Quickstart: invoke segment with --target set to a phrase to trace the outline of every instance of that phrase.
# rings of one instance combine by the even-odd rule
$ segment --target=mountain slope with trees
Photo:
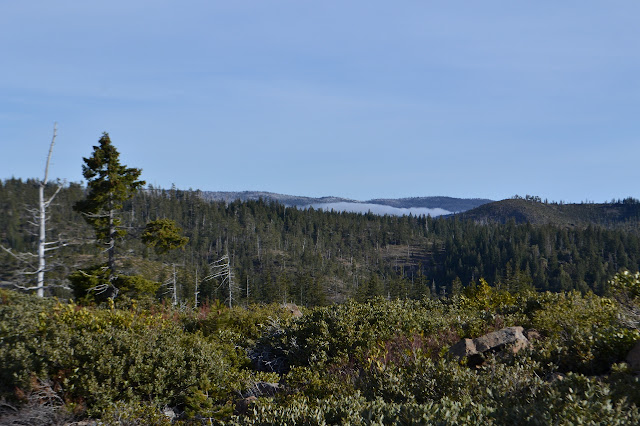
[[[483,223],[490,222],[505,223],[512,219],[519,223],[529,223],[537,225],[549,224],[560,227],[585,227],[589,225],[598,225],[609,228],[628,229],[637,229],[640,223],[640,201],[630,197],[623,200],[615,200],[610,203],[591,203],[571,204],[543,202],[540,198],[528,196],[524,198],[519,197],[485,204],[463,213],[461,217]]]
[[[457,294],[464,287],[482,277],[506,288],[525,283],[540,290],[592,290],[605,294],[608,280],[621,269],[637,270],[640,265],[640,244],[637,227],[626,218],[614,226],[587,225],[570,227],[545,224],[517,223],[513,218],[501,224],[458,216],[449,218],[378,216],[371,214],[344,213],[292,208],[264,201],[206,202],[198,191],[164,190],[148,187],[123,204],[121,225],[128,229],[130,238],[120,242],[122,255],[116,261],[124,273],[140,276],[163,284],[172,272],[168,265],[175,264],[179,299],[184,302],[193,300],[197,285],[202,299],[228,299],[228,293],[216,282],[201,282],[209,272],[209,264],[228,254],[234,275],[233,303],[289,301],[308,306],[376,296],[420,298],[428,295]],[[0,186],[0,237],[4,245],[20,250],[35,245],[24,211],[25,202],[37,199],[37,182],[9,179]],[[70,234],[77,240],[89,241],[94,237],[80,216],[70,207],[85,196],[83,188],[73,183],[62,189],[52,210],[50,232]],[[161,256],[143,244],[140,237],[147,223],[159,219],[173,220],[189,240],[184,249]],[[91,244],[69,246],[57,256],[57,269],[50,273],[51,278],[63,281],[75,269],[96,264],[103,254]],[[16,264],[3,254],[0,280],[10,282]],[[629,205],[617,202],[605,208],[615,211],[627,209]]]

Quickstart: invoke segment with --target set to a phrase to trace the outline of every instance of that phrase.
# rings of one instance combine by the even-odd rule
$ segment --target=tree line
[[[311,306],[344,301],[348,299],[365,300],[375,296],[416,299],[456,294],[482,277],[506,289],[535,288],[539,290],[564,291],[575,289],[605,294],[609,278],[622,269],[638,270],[640,265],[640,245],[638,229],[608,229],[595,225],[571,228],[548,225],[481,223],[457,217],[392,216],[300,209],[263,201],[206,202],[197,190],[159,189],[140,181],[141,170],[120,165],[116,151],[105,133],[90,156],[84,159],[83,171],[88,184],[46,184],[61,187],[50,209],[48,233],[71,243],[51,254],[47,279],[68,286],[78,298],[102,290],[105,297],[148,295],[155,298],[170,297],[176,303],[195,304],[197,300],[218,299],[229,303],[290,302]],[[42,181],[11,178],[0,183],[0,244],[18,253],[33,250],[39,238],[31,232],[26,206],[36,204]],[[18,282],[21,268],[14,256],[4,251],[0,256],[0,281],[9,286]],[[212,266],[226,257],[229,274],[216,277]],[[69,296],[62,288],[51,288],[48,293]]]

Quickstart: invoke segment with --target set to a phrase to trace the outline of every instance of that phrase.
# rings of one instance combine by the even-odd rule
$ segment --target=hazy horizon
[[[290,0],[229,2],[195,0],[187,3],[115,0],[107,3],[35,0],[31,2],[6,2],[0,9],[0,32],[4,65],[0,70],[0,177],[41,178],[54,122],[58,122],[58,136],[52,160],[50,177],[82,182],[82,157],[88,157],[103,132],[108,131],[124,165],[143,169],[142,178],[158,187],[220,191],[261,190],[314,197],[330,195],[359,200],[399,198],[437,194],[460,198],[502,199],[525,193],[563,202],[603,201],[631,196],[640,198],[638,160],[640,156],[640,97],[638,48],[640,3],[626,0],[614,3],[540,1],[535,3],[412,1],[394,4],[378,1],[303,3]]]

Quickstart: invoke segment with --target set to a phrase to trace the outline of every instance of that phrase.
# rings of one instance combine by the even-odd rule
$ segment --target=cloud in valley
[[[394,215],[399,216],[411,214],[415,216],[424,215],[434,217],[453,213],[452,212],[439,208],[432,209],[421,207],[399,208],[383,205],[367,203],[360,203],[338,202],[336,203],[320,203],[310,205],[315,209],[321,209],[327,211],[340,211],[360,213],[367,213],[369,212],[380,215]]]

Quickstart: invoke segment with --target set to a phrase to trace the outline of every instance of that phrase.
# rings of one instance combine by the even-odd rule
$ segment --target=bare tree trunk
[[[109,207],[109,231],[108,254],[108,265],[110,273],[112,279],[115,275],[116,268],[115,263],[115,240],[117,231],[115,225],[115,214],[113,206],[113,202],[114,201],[110,200]],[[110,199],[112,196],[110,193]]]
[[[228,255],[227,256],[227,277],[229,288],[229,307],[231,310],[232,306],[232,291],[233,287],[232,276]]]
[[[49,166],[53,148],[57,132],[57,123],[55,123],[49,151],[46,162],[43,180],[39,184],[39,229],[38,252],[38,259],[37,282],[36,288],[38,297],[44,297],[44,274],[46,266],[46,261],[45,257],[46,249],[46,216],[47,208],[56,196],[58,191],[46,202],[44,196],[44,191],[48,177]]]
[[[194,301],[194,308],[197,308],[198,306],[198,293],[199,295],[198,286],[198,268],[196,268],[195,275],[195,282]]]
[[[172,292],[173,290],[172,299],[173,306],[177,306],[178,302],[177,291],[176,266],[177,265],[173,264],[173,285]]]
[[[38,252],[38,259],[37,282],[36,288],[38,297],[44,297],[44,273],[46,266],[45,254],[46,234],[46,210],[44,200],[44,183],[41,182],[39,186],[39,229]],[[45,175],[46,177],[46,170]]]

